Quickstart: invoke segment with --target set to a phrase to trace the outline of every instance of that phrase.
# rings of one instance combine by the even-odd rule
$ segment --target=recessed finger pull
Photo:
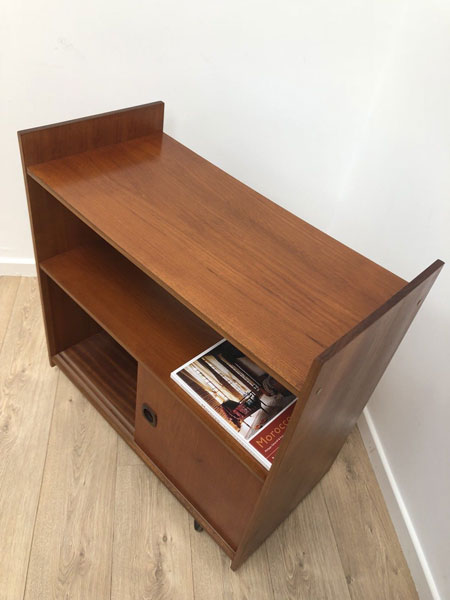
[[[146,404],[142,404],[142,413],[146,420],[154,427],[156,427],[157,423],[157,416],[155,412]]]

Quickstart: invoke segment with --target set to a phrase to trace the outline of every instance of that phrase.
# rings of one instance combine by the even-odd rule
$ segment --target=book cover
[[[226,340],[222,340],[171,373],[171,377],[189,394],[198,402],[256,458],[269,470],[273,461],[293,410],[296,398],[293,394]]]

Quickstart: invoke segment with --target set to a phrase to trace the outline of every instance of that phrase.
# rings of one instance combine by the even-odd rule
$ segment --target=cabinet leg
[[[202,532],[203,530],[203,528],[198,521],[194,519],[194,529],[198,532]]]

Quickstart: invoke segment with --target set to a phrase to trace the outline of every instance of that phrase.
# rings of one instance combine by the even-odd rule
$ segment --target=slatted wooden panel
[[[371,315],[317,358],[313,365],[274,464],[267,479],[261,495],[232,564],[232,568],[237,568],[294,508],[328,470],[375,388],[443,265],[442,261],[437,261]]]

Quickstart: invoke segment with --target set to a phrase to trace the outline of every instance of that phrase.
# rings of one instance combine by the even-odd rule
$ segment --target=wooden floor
[[[0,277],[0,600],[51,600],[55,599],[106,600],[216,600],[222,599],[245,600],[368,600],[399,599],[412,600],[418,597],[358,431],[353,432],[329,473],[299,507],[236,574],[229,569],[229,560],[206,534],[194,532],[192,518],[63,375],[48,365],[36,280],[28,278]]]

